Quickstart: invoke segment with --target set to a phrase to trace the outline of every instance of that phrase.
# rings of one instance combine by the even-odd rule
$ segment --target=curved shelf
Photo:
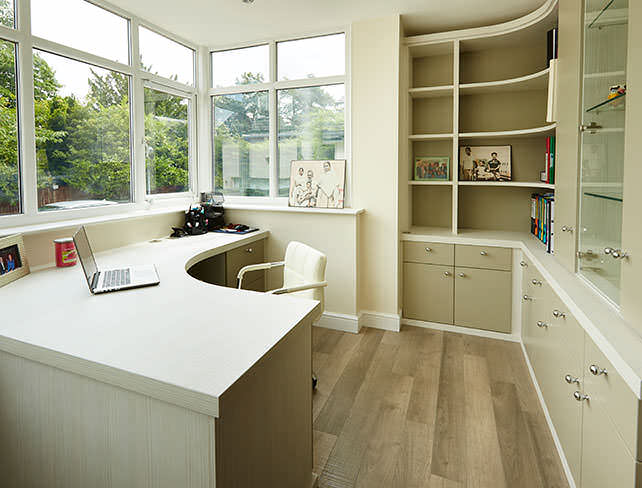
[[[523,182],[511,181],[507,182],[487,181],[460,181],[458,184],[462,186],[478,186],[513,187],[536,188],[549,189],[554,190],[556,185],[540,182]]]
[[[412,186],[452,186],[454,182],[450,181],[437,180],[433,181],[425,181],[409,180],[408,184]]]
[[[409,136],[409,140],[414,141],[439,140],[448,140],[453,138],[453,133],[444,133],[442,134],[418,134]]]
[[[556,123],[548,125],[534,128],[526,129],[503,131],[475,132],[462,133],[458,136],[463,139],[478,138],[510,137],[520,137],[539,136],[554,131],[558,127]]]
[[[443,86],[421,87],[417,88],[413,88],[409,89],[409,94],[413,99],[445,97],[453,94],[454,90],[454,85],[445,85]]]
[[[503,91],[509,92],[539,90],[546,90],[548,86],[550,67],[536,73],[520,77],[503,80],[487,82],[460,84],[460,93],[463,95],[471,95],[483,93],[491,93]]]

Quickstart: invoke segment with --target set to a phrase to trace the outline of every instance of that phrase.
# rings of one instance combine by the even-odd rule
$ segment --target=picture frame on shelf
[[[0,288],[29,274],[30,270],[24,246],[23,238],[21,234],[18,234],[5,237],[0,237]]]
[[[460,147],[459,162],[459,177],[461,181],[495,181],[499,182],[512,180],[512,146],[508,145],[504,146],[476,146],[468,145]]]
[[[414,161],[413,172],[413,179],[416,181],[448,181],[450,178],[450,158],[445,156],[424,156],[420,157],[416,157]]]
[[[291,165],[289,196],[288,203],[290,207],[317,208],[330,208],[343,209],[345,196],[346,160],[292,160]]]

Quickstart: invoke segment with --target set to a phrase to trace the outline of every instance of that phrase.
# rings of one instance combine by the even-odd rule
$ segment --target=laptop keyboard
[[[123,286],[131,284],[131,274],[130,269],[121,269],[119,270],[112,270],[104,272],[103,288],[111,288]]]

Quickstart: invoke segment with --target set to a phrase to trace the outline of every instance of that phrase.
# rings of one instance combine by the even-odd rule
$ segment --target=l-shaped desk
[[[196,263],[267,237],[267,231],[240,236],[217,234],[145,242],[97,254],[101,267],[156,264],[162,282],[157,286],[93,296],[89,292],[80,266],[67,269],[47,268],[0,289],[0,461],[4,487],[48,486],[81,487],[190,487],[207,488],[272,486],[306,488],[312,485],[311,368],[311,321],[319,306],[318,302],[285,296],[275,296],[211,285],[194,279],[185,271]]]

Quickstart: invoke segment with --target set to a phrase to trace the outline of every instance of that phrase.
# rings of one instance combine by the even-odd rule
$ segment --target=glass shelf
[[[592,21],[588,26],[589,29],[597,27],[596,23],[613,4],[614,4],[615,0],[609,0]]]
[[[611,98],[601,102],[593,106],[586,110],[587,113],[600,110],[601,111],[610,110],[615,111],[619,110],[624,111],[624,105],[622,104],[611,105],[616,101],[621,99],[625,97],[627,93],[624,93]]]
[[[615,194],[600,193],[590,192],[584,192],[584,195],[590,197],[618,202],[622,203],[623,199],[621,195]]]

